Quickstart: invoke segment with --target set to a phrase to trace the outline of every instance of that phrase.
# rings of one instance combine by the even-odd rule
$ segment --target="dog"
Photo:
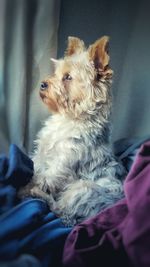
[[[58,60],[52,59],[55,70],[54,75],[45,79],[41,84],[40,91],[40,96],[42,100],[48,107],[52,114],[46,121],[43,128],[40,131],[35,142],[35,150],[32,157],[34,164],[34,175],[31,182],[24,191],[24,194],[42,198],[47,201],[50,208],[55,214],[61,218],[63,223],[67,226],[73,226],[109,207],[119,200],[123,197],[123,182],[125,175],[125,170],[121,163],[115,158],[112,147],[111,140],[111,118],[112,96],[111,88],[113,72],[109,64],[110,59],[108,51],[109,36],[104,36],[86,49],[83,41],[75,37],[68,37],[68,45],[64,57]]]

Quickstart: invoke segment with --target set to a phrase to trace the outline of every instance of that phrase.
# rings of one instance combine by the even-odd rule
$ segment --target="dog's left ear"
[[[93,61],[94,65],[94,66],[98,72],[99,73],[105,76],[109,75],[110,76],[112,75],[113,71],[110,69],[109,64],[110,57],[109,56],[108,51],[109,37],[107,36],[103,36],[103,37],[97,40],[94,44],[89,46],[88,51],[90,60]]]
[[[73,37],[69,36],[68,39],[68,44],[65,54],[65,56],[70,56],[74,54],[79,54],[84,51],[85,47],[84,46],[84,42],[78,38],[77,37]]]

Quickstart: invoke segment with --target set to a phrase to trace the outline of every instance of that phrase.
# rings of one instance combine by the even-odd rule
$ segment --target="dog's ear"
[[[93,61],[95,67],[99,73],[104,74],[104,76],[108,74],[111,75],[112,75],[113,71],[109,68],[109,62],[110,58],[108,52],[109,37],[107,36],[103,36],[103,37],[97,40],[94,44],[89,46],[88,51],[90,60]]]
[[[70,37],[72,36],[68,37],[68,44],[67,48],[65,52],[65,56],[70,56],[74,54],[79,54],[84,51],[85,47],[84,46],[84,42],[78,38],[76,37]]]

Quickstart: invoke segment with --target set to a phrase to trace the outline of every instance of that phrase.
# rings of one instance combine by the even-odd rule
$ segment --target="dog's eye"
[[[66,73],[63,77],[62,81],[63,79],[63,81],[68,80],[72,80],[72,78],[70,74],[68,73]]]

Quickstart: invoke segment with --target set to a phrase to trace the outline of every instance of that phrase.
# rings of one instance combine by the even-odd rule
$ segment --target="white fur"
[[[44,192],[49,192],[56,201],[54,212],[61,216],[67,225],[74,224],[96,213],[101,210],[100,206],[100,201],[98,197],[92,199],[94,195],[93,191],[104,189],[114,199],[108,199],[102,208],[109,206],[122,196],[123,192],[122,185],[122,181],[115,178],[123,176],[124,171],[122,166],[115,160],[110,144],[103,144],[101,139],[97,141],[97,133],[101,133],[102,129],[98,122],[92,121],[83,122],[76,120],[71,120],[70,118],[60,115],[54,115],[45,122],[45,125],[39,133],[36,142],[36,148],[33,157],[35,172],[33,179],[34,184]],[[100,192],[99,194],[104,202],[103,194]],[[85,202],[89,208],[85,207],[83,212],[82,206],[85,206]],[[92,208],[89,202],[94,200]],[[104,163],[106,159],[107,163]]]
[[[104,37],[100,39],[85,52],[83,41],[70,37],[66,57],[56,62],[56,69],[54,75],[45,81],[46,85],[46,89],[41,88],[40,94],[44,103],[56,114],[47,119],[43,128],[39,133],[35,143],[36,147],[32,158],[34,162],[34,176],[31,183],[26,189],[29,194],[42,197],[48,202],[50,209],[60,216],[66,225],[74,225],[110,206],[123,196],[123,188],[122,183],[125,172],[123,167],[116,159],[113,153],[110,140],[110,122],[111,104],[112,100],[110,87],[111,83],[112,71],[109,67],[109,58],[106,47],[108,41],[108,37]],[[66,79],[66,73],[69,74],[69,79]]]

